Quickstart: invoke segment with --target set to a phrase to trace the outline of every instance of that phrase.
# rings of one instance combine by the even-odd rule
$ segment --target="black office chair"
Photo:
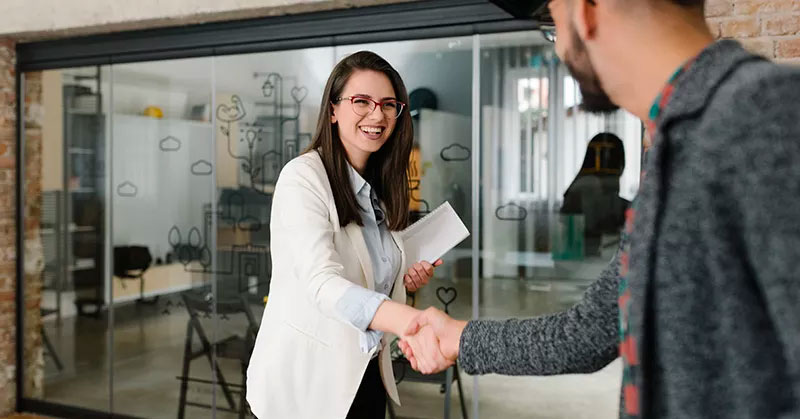
[[[136,303],[156,303],[158,295],[149,300],[144,300],[144,273],[150,266],[153,260],[148,248],[144,246],[114,246],[114,275],[120,278],[122,287],[126,289],[126,281],[133,280],[138,280],[140,287],[140,296]]]
[[[397,384],[403,381],[429,383],[440,385],[440,393],[445,394],[443,419],[450,419],[450,399],[452,387],[452,383],[455,381],[458,387],[459,397],[463,419],[468,419],[468,416],[457,362],[453,365],[445,370],[435,374],[425,375],[413,370],[410,363],[403,355],[399,348],[395,348],[396,340],[392,347],[392,364],[395,377]],[[449,306],[457,297],[457,292],[455,288],[441,287],[437,287],[437,297],[444,306],[444,311],[449,314]],[[388,410],[391,419],[396,419],[396,415],[391,401],[387,401]]]
[[[206,356],[217,377],[217,383],[222,389],[223,394],[229,406],[228,410],[217,405],[217,409],[237,413],[240,419],[244,418],[248,410],[246,403],[246,371],[258,331],[258,325],[249,307],[247,297],[243,295],[238,298],[227,301],[220,301],[215,304],[213,300],[195,291],[188,291],[181,294],[183,300],[190,317],[187,328],[181,376],[177,377],[180,381],[180,393],[178,419],[184,419],[186,406],[212,408],[211,405],[187,401],[188,382],[194,382],[213,385],[213,381],[194,378],[189,377],[191,360]],[[211,318],[215,307],[217,315],[224,319],[237,314],[244,314],[247,320],[247,328],[242,335],[233,335],[215,342],[210,341],[199,319],[201,315],[207,318]],[[228,383],[218,365],[215,365],[212,359],[212,351],[216,351],[216,358],[239,360],[241,368],[241,385]],[[196,332],[201,344],[201,350],[193,350],[193,337]],[[233,396],[234,392],[239,394],[239,404],[238,409]]]

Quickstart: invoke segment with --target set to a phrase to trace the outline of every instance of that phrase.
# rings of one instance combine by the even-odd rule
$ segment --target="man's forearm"
[[[499,321],[485,320],[471,321],[464,329],[460,339],[458,362],[469,374],[546,375],[595,372],[617,358],[618,330],[618,313],[617,298],[619,279],[618,272],[619,262],[616,258],[598,280],[589,287],[580,302],[567,311],[537,318],[522,320],[516,319]]]

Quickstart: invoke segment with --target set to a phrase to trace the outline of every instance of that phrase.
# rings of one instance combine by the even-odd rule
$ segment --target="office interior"
[[[45,375],[36,398],[60,405],[136,418],[250,418],[241,398],[247,345],[227,351],[257,331],[270,286],[270,208],[275,182],[283,166],[308,147],[314,130],[324,84],[336,61],[353,52],[370,49],[387,59],[401,74],[411,95],[409,110],[414,118],[415,145],[410,163],[411,213],[420,218],[447,200],[469,228],[471,236],[446,255],[430,284],[409,300],[418,308],[435,306],[460,319],[530,317],[565,310],[578,301],[615,253],[619,240],[619,216],[638,189],[643,129],[639,120],[622,111],[600,117],[579,110],[580,90],[555,55],[552,43],[539,31],[526,30],[467,36],[445,37],[51,69],[22,74],[41,81],[42,106],[25,112],[43,112],[41,135],[42,181],[40,234],[24,244],[43,248],[41,358]],[[395,351],[401,406],[392,406],[387,418],[616,418],[621,367],[615,362],[596,374],[553,377],[470,376],[460,371],[420,378]]]

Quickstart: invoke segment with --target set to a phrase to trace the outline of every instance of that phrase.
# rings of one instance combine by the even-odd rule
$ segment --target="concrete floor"
[[[115,412],[145,418],[174,418],[178,412],[179,381],[188,315],[176,296],[163,296],[155,306],[129,304],[115,308],[113,335],[113,360],[109,359],[107,318],[72,317],[63,319],[59,327],[53,319],[46,322],[46,331],[65,367],[59,372],[50,358],[46,357],[45,400],[99,410],[109,410],[109,362],[113,363],[113,403]],[[510,377],[493,375],[478,377],[480,418],[591,419],[617,418],[621,367],[618,360],[596,374],[552,377]],[[536,277],[538,280],[494,279],[482,281],[480,306],[481,317],[530,317],[564,309],[577,301],[594,273],[577,279]],[[395,409],[400,418],[443,418],[444,397],[435,384],[400,382],[399,389],[403,405]],[[435,286],[449,286],[458,289],[459,297],[449,309],[456,318],[471,318],[471,281],[437,279],[418,296],[417,307],[442,306],[435,298]],[[191,383],[188,394],[189,401],[210,403],[214,390],[210,385]],[[231,330],[243,330],[246,320],[242,317],[217,320],[220,338]],[[210,368],[206,359],[197,359],[192,364],[190,376],[210,380]],[[239,366],[236,361],[221,360],[221,368],[226,379],[233,382],[240,380]],[[466,404],[472,414],[474,379],[462,373]],[[212,418],[211,410],[188,407],[187,418]],[[458,395],[454,388],[451,417],[460,418]],[[235,414],[219,411],[216,418],[236,418]],[[217,405],[226,406],[222,393],[216,391]],[[211,334],[212,319],[201,319]],[[260,319],[259,305],[253,305],[256,318]]]

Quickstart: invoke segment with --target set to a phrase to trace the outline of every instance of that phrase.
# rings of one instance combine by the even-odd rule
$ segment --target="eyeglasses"
[[[365,116],[374,111],[379,105],[381,110],[386,117],[390,119],[396,119],[402,112],[405,107],[405,103],[392,99],[384,100],[380,101],[376,101],[368,97],[362,96],[351,96],[347,97],[339,97],[335,99],[335,102],[340,102],[346,100],[350,101],[354,113],[360,116]]]
[[[551,27],[542,27],[541,26],[540,31],[542,35],[548,42],[555,43],[557,37],[555,27],[549,26]]]

